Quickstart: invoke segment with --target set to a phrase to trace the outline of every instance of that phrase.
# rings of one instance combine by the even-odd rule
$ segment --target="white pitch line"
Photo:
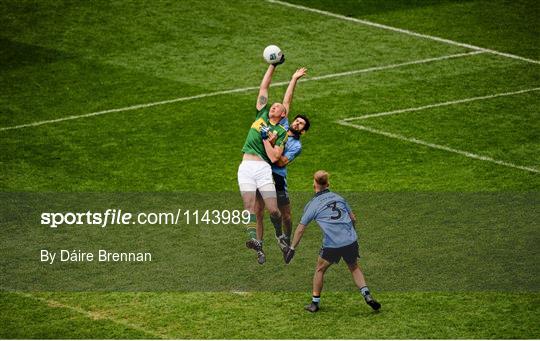
[[[370,21],[346,16],[312,8],[281,1],[277,0],[265,0],[271,3],[298,9],[336,18],[357,23],[382,29],[401,33],[417,37],[431,40],[447,44],[485,52],[510,58],[525,61],[531,63],[540,64],[540,61],[508,53],[498,51],[460,42],[425,34],[423,34],[408,30],[386,25],[381,24]]]
[[[119,325],[135,330],[139,331],[151,336],[156,339],[171,339],[168,335],[163,334],[152,331],[126,321],[117,319],[88,311],[81,308],[65,304],[51,299],[47,299],[32,295],[27,293],[20,292],[16,292],[10,291],[13,293],[42,302],[52,307],[57,307],[67,309],[87,317],[94,320],[107,320]]]
[[[438,107],[447,106],[464,103],[483,100],[519,94],[536,91],[540,91],[540,87],[536,87],[538,88],[533,88],[510,92],[500,93],[489,95],[462,99],[432,104],[416,107],[407,108],[384,112],[382,112],[353,117],[346,118],[342,120],[347,122],[352,121],[359,120],[363,120],[371,118],[378,117],[393,115],[402,113],[419,111]]]
[[[480,155],[469,152],[456,149],[449,147],[428,142],[414,138],[410,138],[405,136],[365,126],[351,123],[342,120],[335,122],[341,125],[352,127],[356,129],[363,130],[372,133],[382,135],[387,137],[417,144],[432,148],[449,152],[462,155],[469,158],[490,162],[500,165],[535,173],[540,173],[540,170],[535,168],[517,165],[513,163],[494,159],[490,157]]]
[[[299,81],[309,81],[326,79],[352,75],[390,69],[411,65],[422,64],[431,62],[444,60],[463,57],[475,55],[485,53],[484,51],[473,51],[469,52],[449,55],[419,60],[400,63],[374,67],[358,70],[349,71],[340,73],[326,75],[313,77],[303,80],[302,79]]]
[[[238,93],[258,90],[260,86],[239,88],[213,92],[191,96],[183,97],[160,101],[134,105],[126,107],[105,110],[84,114],[67,116],[55,119],[39,121],[25,124],[5,127],[0,127],[0,131],[12,130],[38,126],[65,121],[102,115],[112,113],[129,111],[151,107],[179,102],[188,101],[203,98],[227,94]],[[473,51],[473,52],[454,54],[424,59],[401,63],[356,70],[313,77],[299,80],[305,82],[349,76],[362,73],[372,72],[396,68],[404,66],[420,64],[475,55],[484,51]],[[272,83],[270,87],[275,87],[288,85],[288,81]]]
[[[203,94],[160,101],[142,104],[139,104],[126,107],[111,109],[78,115],[73,115],[56,119],[40,121],[8,127],[1,127],[0,131],[12,130],[43,125],[53,123],[77,119],[102,115],[111,113],[128,111],[151,107],[156,106],[173,103],[220,95],[254,90],[259,88],[257,87],[247,87],[245,88],[239,88]],[[274,84],[276,87],[278,84]]]

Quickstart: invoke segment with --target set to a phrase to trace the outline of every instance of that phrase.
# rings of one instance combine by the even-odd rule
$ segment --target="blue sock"
[[[316,295],[312,296],[312,302],[317,305],[319,305],[320,301],[320,295],[318,296],[314,296]]]

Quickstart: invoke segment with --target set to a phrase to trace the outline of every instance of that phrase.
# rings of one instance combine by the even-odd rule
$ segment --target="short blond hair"
[[[323,170],[318,170],[314,175],[314,179],[317,184],[323,187],[328,187],[329,183],[329,181],[328,183],[329,173]]]

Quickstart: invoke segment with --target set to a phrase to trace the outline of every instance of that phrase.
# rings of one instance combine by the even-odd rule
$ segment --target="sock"
[[[366,286],[363,287],[359,289],[363,297],[365,297],[370,294],[369,288]]]
[[[317,304],[315,305],[319,305],[320,301],[320,295],[313,295],[312,298],[312,303]]]
[[[254,214],[250,214],[250,218],[249,222],[246,227],[246,231],[248,235],[248,238],[252,239],[256,239],[257,238],[256,231],[256,215]]]
[[[289,239],[291,238],[292,228],[292,223],[290,219],[283,221],[283,234]]]
[[[282,223],[281,216],[278,217],[270,216],[270,219],[275,229],[275,232],[276,236],[280,236],[282,233]]]

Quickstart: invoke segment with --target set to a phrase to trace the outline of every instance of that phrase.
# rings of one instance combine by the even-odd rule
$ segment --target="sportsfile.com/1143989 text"
[[[57,228],[61,226],[86,225],[95,225],[104,228],[110,225],[185,225],[214,225],[229,224],[236,225],[247,224],[250,219],[250,213],[246,210],[201,210],[179,209],[175,212],[136,212],[138,213],[125,212],[121,209],[106,209],[108,210],[97,212],[88,211],[84,212],[45,212],[41,213],[41,217],[40,224],[49,226],[51,228]]]

